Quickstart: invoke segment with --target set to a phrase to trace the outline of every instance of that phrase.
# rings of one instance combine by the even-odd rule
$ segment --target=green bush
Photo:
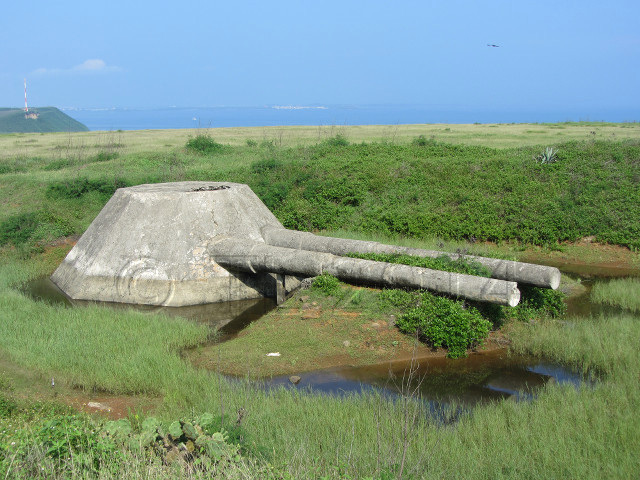
[[[213,139],[210,135],[206,134],[199,134],[194,137],[191,137],[187,140],[185,148],[189,151],[195,152],[201,154],[211,154],[218,153],[224,150],[224,146]]]
[[[130,186],[129,182],[117,177],[112,179],[98,179],[78,178],[70,180],[53,182],[47,187],[46,194],[49,198],[58,198],[75,199],[80,198],[86,194],[92,192],[97,192],[105,197],[109,197],[113,195],[117,189]]]
[[[139,455],[144,461],[184,468],[190,472],[215,473],[219,474],[228,469],[234,469],[243,461],[239,442],[245,432],[237,425],[231,425],[232,434],[222,429],[220,418],[207,413],[192,419],[182,419],[166,424],[153,417],[140,419],[135,416],[133,425],[130,419],[124,418],[112,421],[96,420],[82,414],[43,410],[36,405],[26,418],[30,423],[27,428],[19,426],[20,422],[16,420],[16,429],[0,432],[0,473],[5,461],[10,458],[15,470],[19,466],[35,471],[24,474],[26,478],[39,473],[39,465],[31,465],[35,454],[55,460],[47,465],[54,470],[57,478],[98,478],[102,468],[118,468],[118,459]],[[3,403],[0,395],[0,419],[4,416],[2,411]]]
[[[544,316],[555,318],[561,317],[566,313],[567,307],[565,302],[566,294],[558,290],[554,290],[524,285],[518,285],[521,292],[521,301],[515,308],[506,310],[510,316],[519,320],[532,320]]]
[[[339,279],[334,276],[327,273],[323,273],[322,275],[315,277],[312,283],[312,289],[317,290],[322,292],[328,296],[336,294],[340,288],[340,283]]]
[[[417,304],[416,293],[398,289],[384,289],[379,294],[379,301],[382,307],[387,307],[408,308],[413,305]]]
[[[488,335],[491,325],[474,307],[467,307],[461,302],[423,292],[421,296],[421,301],[419,305],[409,310],[398,319],[397,326],[404,333],[415,335],[435,348],[444,347],[448,349],[447,357],[452,358],[458,358],[466,356],[467,349],[481,344]]]
[[[37,213],[32,212],[23,214],[13,215],[0,223],[0,246],[5,245],[10,243],[17,247],[29,241],[32,237],[38,228],[40,223],[39,216]]]
[[[433,139],[428,139],[423,135],[419,135],[419,136],[413,139],[411,143],[414,146],[424,147],[428,146],[432,146],[436,145],[437,142]]]
[[[337,134],[334,136],[329,138],[323,142],[323,145],[326,145],[332,147],[342,147],[350,145],[349,144],[349,142],[344,134]]]

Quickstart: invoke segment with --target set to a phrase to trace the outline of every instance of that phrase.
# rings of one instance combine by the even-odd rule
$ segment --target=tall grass
[[[617,380],[637,378],[640,373],[640,351],[633,345],[640,345],[640,323],[637,317],[630,315],[622,315],[611,317],[577,318],[570,321],[547,320],[534,324],[516,324],[512,325],[513,350],[518,353],[527,353],[575,366],[585,372],[594,372]]]
[[[636,312],[640,312],[640,278],[630,278],[626,279],[615,279],[605,282],[596,282],[591,291],[591,301],[616,306]]]
[[[0,349],[9,354],[14,361],[24,367],[36,370],[49,377],[54,375],[63,379],[70,384],[90,390],[105,390],[116,393],[146,393],[159,395],[165,393],[167,384],[173,385],[188,374],[190,367],[178,356],[181,350],[204,341],[209,333],[207,328],[185,320],[131,311],[116,313],[103,307],[67,308],[34,301],[15,291],[5,288],[0,291]]]
[[[10,353],[14,361],[49,375],[58,375],[79,386],[119,392],[148,392],[162,394],[164,401],[159,413],[167,418],[189,412],[213,412],[224,416],[228,425],[236,422],[238,409],[245,409],[246,448],[253,460],[248,471],[257,474],[267,462],[281,475],[297,478],[396,478],[404,457],[403,478],[530,478],[567,476],[577,478],[631,478],[638,467],[638,420],[634,406],[640,401],[637,380],[640,369],[640,324],[634,316],[586,319],[571,324],[552,321],[536,324],[515,324],[511,334],[515,351],[536,354],[603,375],[604,381],[594,386],[577,388],[548,385],[533,403],[501,402],[477,408],[450,427],[431,420],[417,398],[399,402],[374,394],[336,398],[280,389],[265,391],[246,381],[230,382],[216,375],[196,370],[180,359],[178,349],[202,340],[204,332],[185,321],[135,313],[94,308],[65,309],[35,302],[6,287],[0,291],[0,348]],[[113,470],[139,475],[144,463],[125,463],[113,458]],[[170,478],[173,474],[151,466],[149,478]],[[21,277],[11,269],[5,269],[6,276]],[[414,418],[414,409],[421,413]]]

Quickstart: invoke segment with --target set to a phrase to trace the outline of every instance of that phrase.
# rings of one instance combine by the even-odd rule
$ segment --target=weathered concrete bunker
[[[143,185],[118,189],[52,276],[52,280],[73,299],[170,306],[181,306],[264,297],[284,297],[285,293],[297,287],[301,278],[330,273],[346,281],[374,283],[389,286],[427,289],[469,299],[515,306],[519,301],[518,282],[556,289],[559,285],[560,273],[556,268],[478,257],[470,257],[491,269],[493,279],[394,264],[343,257],[348,252],[404,253],[435,257],[444,253],[368,242],[330,238],[285,229],[247,185],[225,182],[179,182]]]

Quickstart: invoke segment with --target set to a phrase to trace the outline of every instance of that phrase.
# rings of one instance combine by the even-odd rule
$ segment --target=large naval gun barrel
[[[395,253],[435,258],[445,255],[454,260],[460,257],[460,254],[392,245],[387,245],[376,242],[336,238],[319,236],[309,233],[268,226],[261,230],[265,241],[269,245],[296,249],[330,253],[337,255],[344,255],[348,253]],[[520,262],[468,255],[464,255],[464,258],[480,263],[491,271],[492,278],[531,285],[546,288],[557,289],[560,283],[561,273],[557,268]]]
[[[348,282],[360,282],[380,284],[389,286],[426,289],[436,292],[460,297],[472,300],[515,306],[519,303],[520,293],[515,282],[441,271],[418,267],[344,257],[328,253],[267,245],[263,243],[234,237],[218,237],[210,243],[208,251],[214,261],[228,269],[254,273],[263,272],[310,277],[328,273]]]

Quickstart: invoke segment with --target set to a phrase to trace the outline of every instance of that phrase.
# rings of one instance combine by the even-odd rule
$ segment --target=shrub
[[[383,289],[379,295],[379,301],[383,307],[391,306],[401,308],[406,308],[416,304],[416,295],[405,290],[397,289]]]
[[[117,177],[113,179],[98,179],[92,180],[85,178],[77,178],[72,180],[53,182],[48,185],[46,193],[49,198],[63,198],[72,199],[79,198],[88,193],[93,192],[97,192],[105,196],[110,197],[119,188],[130,186],[129,182]]]
[[[419,135],[418,137],[414,138],[410,143],[414,146],[426,147],[424,146],[432,146],[436,145],[437,142],[433,139],[428,139],[423,135]]]
[[[93,425],[84,417],[79,415],[68,415],[66,416],[57,416],[47,420],[36,434],[36,437],[46,450],[46,455],[56,459],[64,458],[77,453],[84,453],[94,450],[102,450],[105,444]],[[99,466],[96,457],[94,467]]]
[[[323,274],[316,277],[315,278],[312,283],[312,287],[314,290],[318,290],[322,292],[328,296],[336,294],[340,288],[340,283],[339,279],[334,276],[327,273],[323,273]]]
[[[199,134],[194,137],[189,138],[186,143],[186,150],[194,152],[201,154],[207,154],[218,153],[225,149],[223,145],[215,141],[210,135],[206,134]]]
[[[466,349],[482,344],[489,332],[491,323],[487,320],[473,307],[465,307],[463,303],[424,292],[421,296],[421,301],[419,305],[409,310],[398,319],[397,326],[403,332],[409,334],[417,334],[420,339],[436,348],[445,346],[448,350],[447,357],[452,358],[458,358],[466,356]]]
[[[558,290],[554,290],[524,285],[518,285],[521,292],[521,302],[514,308],[510,311],[512,316],[520,320],[531,320],[537,317],[546,316],[553,318],[557,318],[562,316],[566,313],[567,307],[564,301],[567,295]]]
[[[33,212],[21,214],[13,215],[0,223],[0,246],[5,245],[10,243],[17,247],[29,241],[39,226],[39,221],[38,214]]]
[[[329,138],[323,142],[321,142],[325,145],[333,147],[342,147],[350,145],[349,144],[349,142],[344,134],[337,134],[334,136]]]

